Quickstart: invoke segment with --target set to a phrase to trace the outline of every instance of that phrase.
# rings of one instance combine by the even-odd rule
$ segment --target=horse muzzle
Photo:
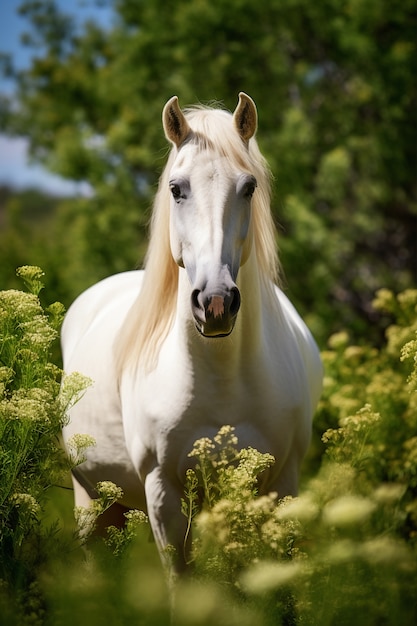
[[[233,330],[240,306],[240,292],[236,285],[235,285],[223,293],[208,293],[194,288],[191,297],[191,306],[196,328],[203,336],[212,338],[219,337],[223,337],[229,335]]]

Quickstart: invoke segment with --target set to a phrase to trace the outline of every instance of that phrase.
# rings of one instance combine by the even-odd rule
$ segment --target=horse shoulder
[[[113,312],[120,310],[120,325],[122,321],[122,313],[125,309],[125,301],[133,303],[139,292],[144,272],[138,271],[132,271],[113,275],[95,284],[80,295],[69,308],[64,320],[61,333],[61,341],[65,370],[65,364],[69,362],[76,351],[81,349],[82,343],[86,335],[92,328],[100,325],[104,327],[106,318]]]
[[[323,367],[319,349],[310,331],[294,306],[280,288],[275,287],[275,292],[279,305],[289,329],[295,339],[300,355],[305,367],[308,383],[312,411],[314,412],[322,391],[323,373]]]
[[[83,293],[70,308],[65,319],[62,339],[64,370],[66,374],[76,371],[90,378],[92,382],[83,396],[70,410],[70,421],[63,429],[64,441],[68,441],[71,436],[78,433],[85,433],[91,435],[97,444],[87,451],[87,460],[78,469],[78,478],[84,484],[94,484],[104,476],[121,486],[125,494],[125,502],[130,506],[136,506],[135,493],[142,493],[136,472],[127,453],[123,426],[121,404],[115,373],[113,349],[115,338],[127,312],[139,293],[142,276],[142,272],[128,272],[110,277],[98,283]]]

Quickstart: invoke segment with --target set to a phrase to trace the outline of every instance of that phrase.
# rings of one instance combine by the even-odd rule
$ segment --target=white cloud
[[[6,185],[20,189],[30,187],[38,188],[55,195],[91,195],[92,191],[90,186],[85,182],[79,183],[67,180],[49,172],[44,168],[38,165],[30,164],[28,157],[28,141],[24,138],[11,138],[4,135],[0,135],[0,184]]]

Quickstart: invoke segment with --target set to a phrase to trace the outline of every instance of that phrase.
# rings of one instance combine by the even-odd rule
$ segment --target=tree
[[[30,136],[32,154],[53,170],[72,179],[89,181],[95,191],[92,198],[74,203],[66,218],[65,235],[81,241],[82,264],[92,278],[131,267],[145,230],[146,216],[156,180],[164,164],[166,145],[160,122],[161,109],[170,95],[178,94],[182,104],[220,99],[233,110],[239,90],[247,91],[257,102],[260,120],[258,141],[276,176],[276,193],[273,207],[281,232],[279,243],[290,292],[320,339],[347,323],[357,335],[369,330],[374,320],[370,305],[375,289],[384,286],[400,291],[414,281],[416,252],[415,222],[416,88],[411,61],[415,53],[415,12],[413,0],[351,0],[342,4],[334,0],[312,3],[307,0],[244,0],[152,1],[114,0],[115,23],[108,32],[89,22],[81,30],[50,1],[26,3],[21,7],[41,48],[29,71],[16,74],[19,108],[2,116],[8,130]],[[75,218],[75,233],[68,227]]]

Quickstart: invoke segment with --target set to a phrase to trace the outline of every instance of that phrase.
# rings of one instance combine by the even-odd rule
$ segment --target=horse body
[[[206,122],[192,128],[193,116],[185,117],[173,98],[164,109],[164,129],[175,147],[160,184],[157,200],[161,206],[153,225],[154,247],[149,255],[145,272],[131,272],[106,279],[86,292],[70,308],[63,327],[64,368],[67,372],[78,370],[91,377],[95,384],[72,410],[70,424],[66,427],[65,438],[76,432],[90,433],[98,442],[77,474],[76,492],[94,496],[93,485],[99,480],[112,480],[124,489],[124,505],[147,509],[155,538],[161,551],[170,543],[177,548],[177,569],[184,565],[183,546],[186,522],[180,511],[185,472],[191,464],[188,454],[199,437],[212,437],[222,425],[233,425],[241,447],[250,446],[274,455],[276,462],[263,479],[261,492],[277,491],[280,497],[297,493],[299,467],[310,441],[312,415],[320,394],[322,373],[318,349],[305,325],[267,270],[268,257],[260,242],[268,242],[268,231],[260,229],[263,170],[257,162],[247,162],[248,145],[256,127],[256,110],[251,100],[242,94],[231,126],[227,113],[217,119],[239,141],[236,155],[232,159],[229,145],[213,151]],[[162,273],[159,305],[165,300],[169,315],[156,308],[151,273],[158,264]],[[169,252],[161,266],[161,240]],[[149,338],[141,334],[141,318],[148,327]]]

